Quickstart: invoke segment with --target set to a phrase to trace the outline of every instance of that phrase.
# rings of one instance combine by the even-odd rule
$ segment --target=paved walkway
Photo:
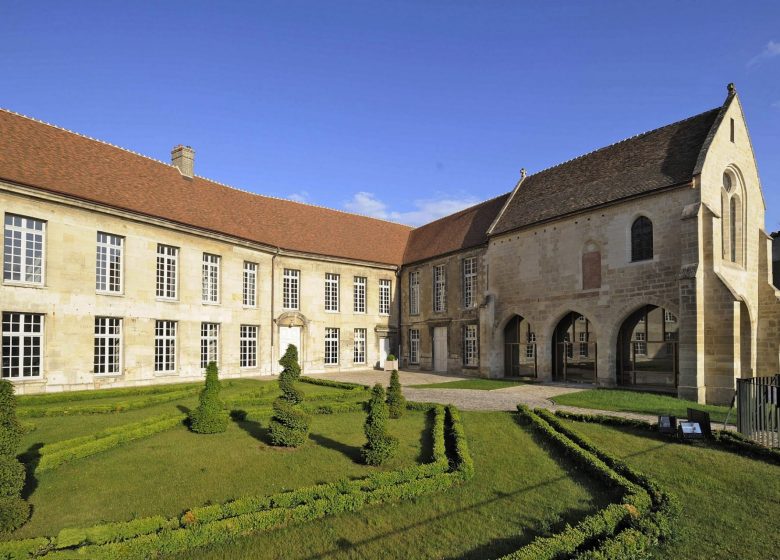
[[[550,398],[560,395],[584,390],[590,387],[555,384],[520,384],[516,386],[492,390],[484,390],[416,388],[413,386],[436,383],[443,383],[474,378],[438,373],[414,371],[400,371],[399,376],[406,398],[413,401],[452,404],[463,410],[484,411],[515,411],[517,404],[525,404],[532,408],[544,408],[552,411],[561,410],[569,412],[587,414],[600,414],[653,422],[657,422],[657,416],[651,415],[589,409],[560,405],[556,405]],[[390,374],[382,371],[366,370],[364,371],[317,374],[313,376],[336,380],[371,385],[378,382],[388,386]]]

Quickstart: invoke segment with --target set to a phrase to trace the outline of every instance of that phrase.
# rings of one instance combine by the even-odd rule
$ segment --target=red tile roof
[[[254,194],[227,187],[200,177],[184,178],[175,167],[11,112],[0,110],[0,179],[143,214],[284,249],[364,261],[397,265],[401,263],[411,227],[339,211]]]

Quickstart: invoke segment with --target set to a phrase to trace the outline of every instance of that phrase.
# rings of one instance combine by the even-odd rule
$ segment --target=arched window
[[[743,244],[743,215],[742,196],[744,196],[744,189],[739,179],[732,170],[726,170],[723,174],[723,181],[721,193],[721,211],[723,259],[737,264],[744,265]]]
[[[631,229],[631,261],[634,262],[653,259],[653,228],[651,220],[645,216],[641,216],[633,222]]]
[[[737,259],[737,204],[736,197],[732,197],[730,201],[730,213],[729,217],[730,233],[730,260],[735,263]]]

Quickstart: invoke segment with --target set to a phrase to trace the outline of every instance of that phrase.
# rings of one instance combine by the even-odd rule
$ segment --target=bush
[[[385,391],[381,384],[376,384],[372,390],[372,394],[368,404],[368,413],[364,429],[368,442],[362,447],[362,456],[365,463],[369,465],[381,465],[394,454],[398,446],[398,440],[387,433],[388,408],[385,399]]]
[[[393,354],[389,354],[387,357],[387,361],[396,361],[396,356]]]
[[[405,411],[406,406],[406,402],[405,398],[402,394],[401,386],[397,369],[393,370],[391,374],[389,390],[387,396],[387,402],[390,418],[397,419],[401,417]]]
[[[370,388],[366,385],[354,383],[329,380],[330,379],[315,378],[304,376],[300,376],[299,381],[303,383],[340,389],[347,390],[364,389],[366,390]]]
[[[310,417],[300,406],[304,398],[303,393],[295,387],[296,382],[300,376],[297,349],[294,345],[290,344],[279,362],[283,369],[280,375],[279,384],[282,393],[273,404],[273,416],[269,425],[269,430],[271,443],[276,446],[297,447],[303,444],[308,437],[310,425]]]
[[[25,482],[25,467],[15,458],[19,446],[22,433],[22,429],[15,412],[16,404],[13,385],[8,380],[0,380],[0,534],[10,532],[24,524],[29,516],[29,504],[22,499],[20,494]]]
[[[229,415],[219,397],[220,387],[220,383],[218,377],[218,369],[215,362],[210,362],[207,367],[206,374],[205,386],[200,395],[200,402],[198,407],[191,413],[190,420],[190,429],[196,433],[207,434],[220,433],[226,431]]]

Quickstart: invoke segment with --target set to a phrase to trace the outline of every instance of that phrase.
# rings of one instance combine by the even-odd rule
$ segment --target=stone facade
[[[773,282],[776,287],[780,288],[780,232],[774,232],[772,235],[772,260]]]

